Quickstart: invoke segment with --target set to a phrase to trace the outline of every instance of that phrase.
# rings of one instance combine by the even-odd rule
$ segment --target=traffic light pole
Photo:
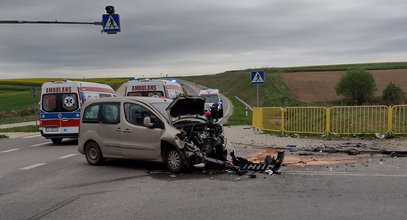
[[[98,25],[102,25],[102,22],[72,22],[56,21],[58,20],[52,21],[33,21],[15,20],[0,20],[0,24],[85,24]]]

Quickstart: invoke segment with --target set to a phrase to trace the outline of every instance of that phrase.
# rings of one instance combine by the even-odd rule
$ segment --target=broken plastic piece
[[[287,145],[286,147],[288,151],[292,152],[296,152],[297,150],[296,145]]]
[[[268,175],[272,175],[273,174],[273,170],[269,169],[268,169],[263,172],[267,173]]]
[[[204,169],[205,168],[205,164],[204,163],[201,163],[193,165],[194,167],[200,169]]]

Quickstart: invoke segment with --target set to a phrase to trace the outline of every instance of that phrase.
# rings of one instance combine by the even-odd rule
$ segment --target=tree
[[[405,95],[402,89],[394,83],[390,82],[387,86],[383,91],[383,93],[382,98],[387,105],[395,105],[404,103]]]
[[[343,95],[349,102],[351,104],[361,105],[369,101],[373,98],[374,92],[377,90],[375,81],[371,73],[362,69],[350,69],[342,76],[336,87],[336,91],[337,95]]]

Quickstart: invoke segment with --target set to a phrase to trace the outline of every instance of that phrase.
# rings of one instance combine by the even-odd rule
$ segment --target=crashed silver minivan
[[[225,161],[227,156],[226,145],[222,125],[213,122],[204,116],[204,99],[200,97],[181,96],[173,100],[168,99],[145,97],[117,97],[86,101],[81,117],[78,147],[78,151],[84,155],[90,165],[101,165],[105,158],[118,158],[157,161],[163,161],[171,172],[179,172],[193,165],[201,163],[207,158]]]

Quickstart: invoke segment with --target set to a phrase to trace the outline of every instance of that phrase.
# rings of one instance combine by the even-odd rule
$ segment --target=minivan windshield
[[[168,120],[169,120],[169,118],[168,114],[166,110],[170,103],[171,102],[157,102],[155,103],[151,103],[152,106],[163,116]]]

